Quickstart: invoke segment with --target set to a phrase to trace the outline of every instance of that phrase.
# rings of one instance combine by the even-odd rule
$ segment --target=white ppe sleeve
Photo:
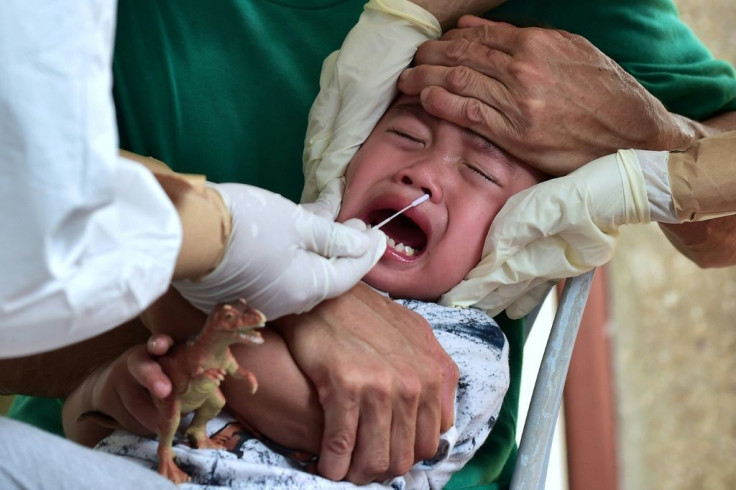
[[[4,274],[0,286],[0,357],[15,357],[54,349],[92,337],[135,316],[168,288],[181,242],[181,226],[175,209],[150,172],[141,166],[118,157],[118,141],[112,97],[111,62],[116,6],[112,0],[93,0],[70,2],[63,0],[5,0],[0,18],[0,265]]]
[[[736,200],[733,196],[736,188],[735,166],[730,164],[733,153],[736,149],[736,131],[730,131],[699,140],[686,150],[674,152],[635,150],[636,155],[645,181],[652,220],[662,223],[677,223],[706,220],[730,215],[736,213]]]
[[[353,155],[368,136],[397,93],[396,83],[399,75],[410,63],[419,45],[426,40],[439,38],[441,30],[438,22],[429,12],[406,0],[372,0],[367,3],[358,23],[347,36],[340,50],[331,54],[323,64],[320,80],[320,91],[310,111],[303,158],[305,181],[301,202],[314,202],[329,182],[342,176]]]
[[[680,223],[675,210],[669,178],[668,166],[669,152],[661,151],[634,150],[636,154],[644,179],[646,186],[646,190],[649,202],[652,221],[664,223]]]

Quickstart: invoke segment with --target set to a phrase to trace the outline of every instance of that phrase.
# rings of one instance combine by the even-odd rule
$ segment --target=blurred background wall
[[[703,271],[675,252],[656,225],[643,227],[624,227],[619,250],[609,269],[612,294],[612,342],[618,417],[619,485],[624,490],[653,489],[736,489],[736,336],[736,268]],[[718,58],[726,59],[736,66],[736,0],[676,0],[681,15]]]

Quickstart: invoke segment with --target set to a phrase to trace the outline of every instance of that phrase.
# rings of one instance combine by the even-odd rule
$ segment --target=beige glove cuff
[[[644,224],[649,223],[651,219],[645,181],[638,160],[635,150],[628,149],[617,151],[617,157],[623,190],[625,215],[623,224]]]
[[[730,215],[736,213],[736,165],[730,164],[736,151],[736,131],[729,131],[715,136],[699,140],[687,150],[679,152],[671,152],[668,166],[673,199],[678,218],[682,221],[700,221]]]

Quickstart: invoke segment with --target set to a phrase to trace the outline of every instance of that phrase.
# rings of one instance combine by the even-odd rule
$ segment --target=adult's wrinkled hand
[[[399,90],[410,95],[421,95],[422,104],[429,113],[456,123],[486,137],[515,156],[552,175],[563,175],[585,163],[621,148],[636,148],[654,150],[685,149],[695,136],[693,130],[682,117],[669,113],[662,104],[617,64],[582,37],[562,31],[538,28],[520,28],[467,15],[461,18],[456,29],[445,34],[440,40],[424,42],[415,55],[415,67],[404,72],[399,81]]]
[[[203,311],[208,312],[218,303],[242,297],[272,320],[287,314],[307,311],[325,299],[341,294],[356,284],[380,258],[385,248],[385,238],[382,233],[365,229],[359,226],[346,226],[310,212],[277,194],[256,187],[240,184],[211,184],[222,195],[230,211],[232,222],[231,234],[223,258],[215,270],[198,280],[182,280],[172,283],[182,296]]]
[[[318,466],[320,474],[334,480],[347,479],[354,483],[362,484],[406,473],[415,462],[435,456],[440,433],[450,427],[454,419],[454,393],[458,378],[457,366],[439,345],[426,321],[420,316],[394,303],[361,283],[343,296],[325,302],[307,314],[286,317],[277,322],[277,327],[286,340],[296,362],[315,386],[325,413],[325,426]]]
[[[492,316],[504,310],[512,318],[519,318],[528,313],[540,299],[550,281],[576,276],[607,262],[613,257],[619,227],[624,224],[646,223],[650,221],[650,209],[645,184],[636,151],[621,149],[618,153],[599,158],[566,176],[540,183],[511,197],[497,215],[492,223],[484,248],[484,259],[463,281],[440,299],[441,304],[464,306],[473,305],[488,311]]]

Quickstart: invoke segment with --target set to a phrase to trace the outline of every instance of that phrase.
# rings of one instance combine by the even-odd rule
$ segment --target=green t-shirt
[[[264,187],[298,201],[302,186],[301,157],[309,107],[316,96],[322,60],[338,46],[361,12],[364,0],[243,0],[236,2],[204,2],[200,0],[120,0],[114,66],[115,96],[122,148],[161,159],[177,171],[206,174],[211,181],[238,181]],[[663,101],[670,110],[699,120],[725,110],[736,110],[736,78],[729,64],[714,59],[677,18],[671,0],[558,0],[510,0],[488,17],[521,25],[544,25],[582,34],[638,78],[643,85]],[[493,431],[474,459],[450,481],[448,488],[508,487],[515,454],[515,433],[523,349],[523,322],[498,319],[509,340],[512,383]],[[59,400],[17,397],[9,415],[56,433],[61,433]]]

